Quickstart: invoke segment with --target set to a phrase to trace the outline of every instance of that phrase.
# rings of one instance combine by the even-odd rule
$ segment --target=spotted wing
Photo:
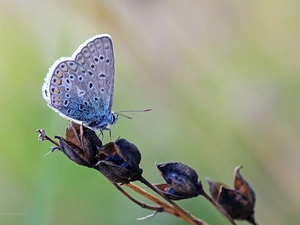
[[[94,86],[89,80],[89,74],[81,65],[74,61],[65,58],[57,61],[50,69],[45,83],[43,87],[43,94],[50,107],[56,111],[61,115],[76,122],[88,123],[95,118],[95,115],[99,112],[97,107],[99,107],[95,102],[101,101],[95,97],[91,99],[92,93]]]
[[[81,46],[78,49],[74,54],[75,61],[79,63],[88,73],[90,75],[91,81],[94,85],[94,94],[91,99],[98,97],[99,101],[94,103],[98,105],[98,108],[101,108],[104,112],[111,113],[112,109],[113,98],[114,90],[114,83],[115,67],[113,46],[111,37],[108,35],[99,35],[92,38],[87,41]]]
[[[92,38],[87,41],[79,47],[72,57],[66,58],[62,58],[54,63],[47,74],[43,88],[43,95],[50,107],[64,117],[72,120],[78,123],[82,122],[86,125],[93,124],[93,128],[100,129],[113,122],[111,112],[113,98],[114,82],[114,65],[113,46],[110,36],[106,35],[100,35]]]

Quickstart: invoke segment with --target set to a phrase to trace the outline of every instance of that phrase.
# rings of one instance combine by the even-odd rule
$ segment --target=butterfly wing
[[[115,66],[113,46],[112,40],[109,35],[99,35],[90,39],[81,46],[78,49],[74,54],[75,60],[86,69],[91,78],[91,80],[95,86],[94,89],[95,96],[92,97],[98,96],[100,98],[97,103],[106,113],[111,113],[112,109],[113,98],[114,90],[114,84]]]
[[[103,129],[109,124],[113,123],[113,116],[111,111],[113,98],[114,82],[114,65],[113,46],[110,36],[106,35],[99,35],[90,39],[79,47],[72,57],[68,58],[62,58],[56,62],[49,70],[43,86],[43,95],[50,107],[64,117],[78,123],[84,122],[83,124],[94,129]]]

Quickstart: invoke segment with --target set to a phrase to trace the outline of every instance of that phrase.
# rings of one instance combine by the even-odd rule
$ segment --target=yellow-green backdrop
[[[38,142],[35,129],[44,128],[49,136],[63,135],[68,122],[46,106],[41,90],[44,78],[53,62],[60,57],[71,55],[82,42],[97,34],[108,33],[113,37],[116,62],[116,78],[113,111],[153,107],[152,113],[136,113],[132,121],[122,117],[112,129],[112,138],[123,137],[136,144],[142,153],[141,166],[150,182],[157,183],[163,181],[154,166],[154,162],[181,161],[191,166],[197,171],[207,191],[206,177],[232,185],[234,166],[244,165],[241,172],[256,192],[256,217],[260,224],[300,224],[300,138],[300,53],[300,23],[299,2],[291,0],[283,1],[170,1],[98,1],[94,0],[80,1],[70,1],[1,0],[0,5],[0,136],[1,140],[0,163],[0,224],[73,224],[93,224],[102,225],[125,224],[143,225],[158,224],[187,224],[167,214],[159,214],[145,221],[135,220],[152,213],[131,203],[97,172],[77,165],[67,159],[62,153],[56,152],[46,157],[42,156],[50,150],[51,144]],[[202,197],[178,202],[182,207],[211,224],[230,224]]]

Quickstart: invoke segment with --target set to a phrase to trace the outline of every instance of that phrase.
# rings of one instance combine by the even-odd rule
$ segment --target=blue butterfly
[[[104,130],[110,125],[116,123],[119,114],[113,114],[112,108],[114,89],[115,63],[112,39],[109,35],[103,34],[92,37],[80,46],[71,57],[64,57],[57,60],[49,70],[42,88],[43,97],[47,102],[48,106],[58,113],[63,117],[80,124],[82,124],[94,130]]]

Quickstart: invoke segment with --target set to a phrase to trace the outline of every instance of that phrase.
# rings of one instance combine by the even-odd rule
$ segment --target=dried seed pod
[[[213,198],[227,213],[229,215],[234,219],[246,220],[255,225],[254,213],[255,193],[246,180],[245,181],[239,172],[241,166],[235,167],[234,174],[235,177],[234,182],[235,189],[231,189],[227,186],[222,183],[213,181],[207,178],[210,188],[210,192]]]
[[[169,184],[165,183],[161,184],[154,184],[152,185],[166,195],[169,199],[174,200],[181,200],[191,198],[197,196],[191,195],[181,194],[175,191]]]
[[[225,187],[229,187],[223,183],[214,181],[208,178],[206,178],[207,182],[209,183],[209,187],[212,198],[216,201],[217,201],[219,194],[221,186]]]
[[[79,155],[82,159],[90,164],[89,167],[93,166],[97,161],[96,156],[98,153],[98,148],[102,146],[102,143],[100,139],[99,139],[94,131],[82,125],[79,125],[71,121],[66,131],[66,137],[65,142],[70,146],[73,151]],[[60,147],[63,152],[69,157],[72,153],[68,150],[70,149],[64,149],[64,143],[60,143]]]
[[[84,154],[84,156],[89,163],[93,164],[97,163],[96,156],[98,153],[98,148],[102,146],[102,143],[94,131],[82,125],[77,124],[73,122],[70,122],[69,126],[66,131],[66,140],[71,142],[75,144],[80,148],[81,148]]]
[[[203,191],[201,182],[198,182],[198,176],[196,172],[190,167],[180,162],[172,162],[168,163],[162,164],[157,165],[157,167],[167,184],[155,184],[154,186],[156,187],[166,194],[169,198],[173,200],[177,200],[195,197],[202,193]]]
[[[137,147],[133,144],[124,139],[118,139],[115,143],[118,148],[117,147],[117,152],[120,157],[124,160],[124,162],[128,163],[129,168],[130,168],[135,171],[138,171],[139,169],[139,165],[141,160],[141,156],[140,152]]]
[[[234,169],[234,185],[235,189],[239,191],[245,196],[246,196],[253,205],[254,207],[255,201],[255,194],[253,190],[248,183],[241,175],[240,172],[239,172],[242,167],[243,166],[239,166]]]
[[[139,151],[137,147],[133,144],[124,139],[118,139],[117,141],[109,143],[99,149],[98,158],[98,162],[95,167],[108,179],[112,182],[119,183],[128,183],[137,180],[141,178],[142,171],[139,167],[140,159],[141,161],[141,156]]]
[[[78,164],[83,166],[92,167],[92,164],[88,162],[86,158],[85,159],[84,154],[81,148],[80,148],[76,145],[59,136],[55,136],[55,138],[59,139],[59,146],[57,149],[63,152],[69,159]]]
[[[97,136],[95,132],[81,125],[71,122],[70,123],[66,130],[66,138],[59,136],[55,136],[55,138],[59,139],[59,143],[54,141],[45,135],[45,130],[38,130],[39,134],[40,132],[39,139],[41,141],[46,140],[50,141],[56,145],[51,151],[57,150],[61,151],[70,159],[76,163],[83,166],[92,167],[97,161],[96,156],[98,153],[98,148],[102,147],[102,142]]]
[[[239,191],[226,188],[222,186],[221,185],[218,198],[218,202],[222,207],[233,219],[248,220],[254,212],[253,210],[253,206],[252,204],[246,196],[239,192]]]

